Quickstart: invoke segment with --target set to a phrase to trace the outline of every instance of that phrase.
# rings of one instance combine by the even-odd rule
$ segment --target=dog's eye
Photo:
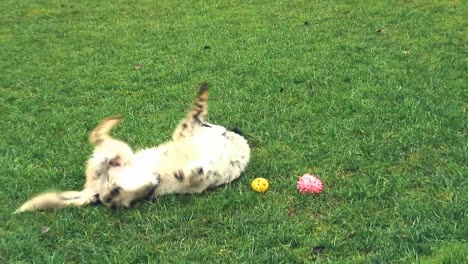
[[[119,187],[115,187],[117,188],[112,189],[110,193],[111,197],[115,197],[119,195],[121,191],[121,188]]]
[[[111,206],[113,203],[114,205],[117,203],[118,197],[120,194],[122,190],[122,188],[120,187],[116,187],[113,189],[108,193],[102,197],[101,201],[109,206]]]
[[[211,128],[211,126],[206,123],[203,123],[202,126],[205,127]]]

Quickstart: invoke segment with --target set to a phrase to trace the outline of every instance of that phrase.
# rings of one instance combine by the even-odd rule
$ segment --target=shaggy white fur
[[[90,135],[90,141],[95,147],[93,154],[87,163],[86,174],[86,182],[83,191],[55,192],[43,193],[24,203],[16,212],[30,211],[65,207],[70,206],[82,206],[100,201],[109,207],[128,207],[138,201],[151,198],[155,195],[162,195],[172,193],[200,193],[207,189],[228,183],[239,177],[246,167],[250,158],[250,149],[246,140],[240,135],[227,130],[221,126],[207,123],[204,119],[207,113],[207,103],[208,93],[206,84],[202,84],[198,97],[187,117],[180,122],[173,135],[171,141],[156,147],[133,152],[131,148],[126,143],[111,137],[109,133],[113,127],[119,123],[120,118],[116,117],[106,118]]]

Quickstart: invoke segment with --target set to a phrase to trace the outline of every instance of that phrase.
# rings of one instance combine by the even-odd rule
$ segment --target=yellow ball
[[[269,187],[269,182],[264,178],[257,178],[253,180],[252,180],[251,184],[251,188],[255,191],[261,193],[263,193],[267,191]]]

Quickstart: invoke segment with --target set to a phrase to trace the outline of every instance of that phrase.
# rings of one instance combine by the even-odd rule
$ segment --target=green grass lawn
[[[23,1],[3,0],[0,4],[0,222],[0,263],[310,263],[460,263],[468,261],[467,191],[468,187],[468,59],[467,4],[463,1],[84,1]],[[253,149],[250,166],[238,181],[198,196],[168,195],[130,209],[112,210],[99,206],[14,215],[13,211],[32,195],[43,191],[80,189],[84,181],[84,163],[92,150],[87,141],[88,132],[104,117],[120,113],[127,117],[114,133],[138,148],[157,145],[169,139],[173,129],[190,105],[199,83],[204,80],[211,84],[210,121],[243,130]],[[302,195],[294,188],[297,177],[307,172],[318,175],[325,182],[325,191],[318,196]],[[253,192],[248,185],[256,177],[268,178],[272,188],[263,195]]]

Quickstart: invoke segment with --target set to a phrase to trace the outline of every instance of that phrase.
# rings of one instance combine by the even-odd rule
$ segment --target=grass
[[[467,193],[468,128],[467,107],[467,5],[462,1],[87,1],[5,1],[0,2],[0,154],[1,205],[0,212],[0,262],[11,263],[203,263],[459,263],[466,262],[468,254]],[[121,113],[127,118],[114,133],[139,149],[166,141],[192,100],[198,83],[203,80],[211,82],[210,121],[232,127],[241,127],[253,148],[252,160],[242,178],[230,185],[195,196],[169,195],[131,209],[112,211],[102,207],[72,208],[49,212],[12,215],[13,211],[33,194],[52,189],[62,190],[79,189],[83,183],[83,164],[91,151],[86,139],[88,131],[106,116]],[[295,189],[296,177],[307,172],[319,175],[327,186],[319,196],[302,196]],[[272,188],[264,196],[252,192],[248,184],[254,177],[267,177]]]

